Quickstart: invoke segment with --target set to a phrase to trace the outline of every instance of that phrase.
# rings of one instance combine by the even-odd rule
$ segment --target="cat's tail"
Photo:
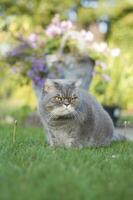
[[[124,135],[119,133],[118,133],[114,132],[116,133],[113,134],[112,141],[125,141],[129,139]]]
[[[130,137],[130,135],[125,134],[127,135],[120,133],[122,134],[115,132],[114,133],[112,139],[112,141],[133,141],[133,137]]]

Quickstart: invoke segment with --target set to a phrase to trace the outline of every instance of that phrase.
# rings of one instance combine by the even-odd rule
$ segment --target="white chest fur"
[[[79,125],[75,126],[75,125],[72,120],[70,123],[69,121],[69,126],[67,123],[63,123],[59,126],[52,127],[51,132],[50,130],[51,134],[51,138],[54,145],[61,146],[65,146],[69,147],[73,145],[77,140],[78,142],[78,135],[79,129]]]

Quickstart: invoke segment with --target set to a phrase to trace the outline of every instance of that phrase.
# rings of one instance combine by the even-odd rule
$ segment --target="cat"
[[[45,83],[45,87],[43,88],[41,97],[38,104],[38,108],[41,120],[46,131],[47,139],[50,146],[71,147],[83,147],[92,146],[97,147],[106,146],[110,144],[113,139],[114,135],[114,128],[113,123],[110,117],[104,109],[90,93],[84,90],[79,88],[77,82],[63,79],[47,79]]]

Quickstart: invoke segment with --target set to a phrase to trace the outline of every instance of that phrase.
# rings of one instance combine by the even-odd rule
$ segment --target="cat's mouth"
[[[68,114],[63,116],[59,115],[54,117],[53,120],[56,121],[62,121],[72,119],[75,117],[71,114]]]
[[[66,108],[62,107],[58,107],[56,108],[51,112],[53,117],[54,116],[56,117],[54,118],[65,119],[72,118],[73,117],[74,109],[72,107]]]

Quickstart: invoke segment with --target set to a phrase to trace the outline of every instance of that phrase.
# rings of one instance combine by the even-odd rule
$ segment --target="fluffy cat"
[[[42,95],[40,99],[38,107],[41,119],[42,122],[47,132],[47,139],[48,143],[52,146],[75,147],[96,146],[94,147],[106,146],[110,144],[112,140],[114,131],[114,127],[111,119],[107,113],[91,94],[86,91],[81,89],[77,87],[76,83],[74,81],[57,79],[53,80],[47,79],[47,80],[43,89]]]

